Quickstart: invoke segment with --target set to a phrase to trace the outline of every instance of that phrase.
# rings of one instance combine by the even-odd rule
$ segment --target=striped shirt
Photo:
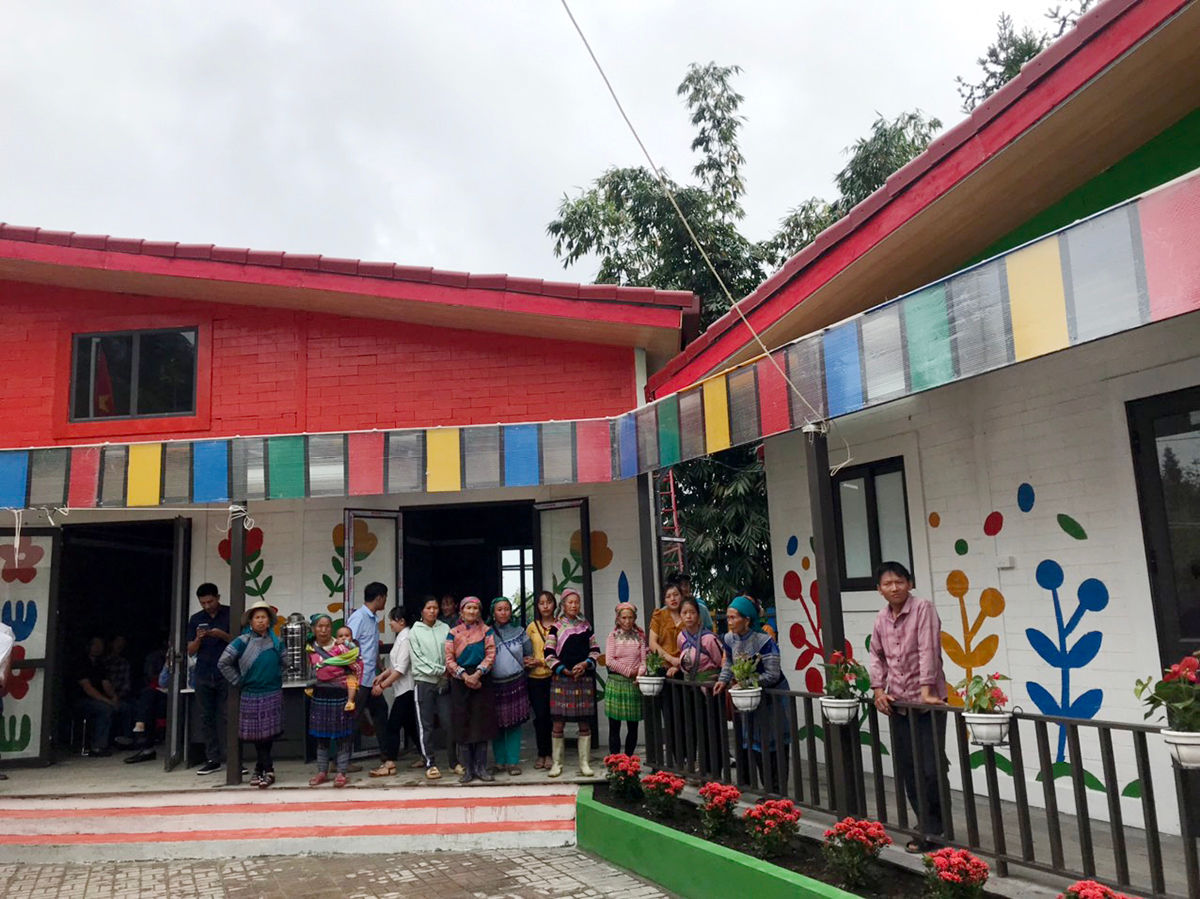
[[[928,687],[936,697],[945,700],[948,695],[940,642],[941,622],[933,603],[910,593],[898,616],[893,614],[889,604],[877,613],[872,633],[869,660],[872,690],[882,688],[896,701],[920,702],[921,687]]]

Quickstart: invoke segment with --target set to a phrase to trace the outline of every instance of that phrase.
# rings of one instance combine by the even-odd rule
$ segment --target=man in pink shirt
[[[918,789],[924,805],[924,815],[920,823],[921,838],[910,841],[906,848],[911,852],[926,852],[931,838],[943,832],[936,747],[944,747],[946,715],[892,707],[893,702],[945,705],[947,693],[940,643],[941,622],[933,603],[914,594],[911,572],[901,563],[891,561],[881,564],[874,574],[877,588],[888,604],[877,614],[871,637],[869,667],[876,708],[883,714],[900,716],[891,725],[896,729],[895,764],[912,808],[919,813]],[[915,726],[921,770],[918,776],[912,748],[908,717],[911,713]]]

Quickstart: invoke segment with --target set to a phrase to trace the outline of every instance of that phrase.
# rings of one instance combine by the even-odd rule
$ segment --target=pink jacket
[[[607,636],[605,649],[606,666],[610,671],[631,678],[645,674],[645,663],[647,652],[646,644],[642,639],[618,638],[615,630]]]

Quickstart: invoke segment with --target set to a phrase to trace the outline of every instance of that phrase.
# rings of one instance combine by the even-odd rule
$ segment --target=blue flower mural
[[[33,632],[36,626],[38,618],[37,602],[32,601],[17,601],[14,606],[13,601],[6,601],[0,611],[0,621],[7,625],[13,630],[16,642],[21,642],[27,639]]]

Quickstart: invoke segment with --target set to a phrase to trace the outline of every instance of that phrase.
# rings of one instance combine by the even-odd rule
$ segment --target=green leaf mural
[[[1057,522],[1064,532],[1076,540],[1087,540],[1087,534],[1084,528],[1073,518],[1065,514],[1057,514]]]
[[[0,718],[0,753],[13,754],[24,751],[30,745],[32,728],[30,716],[22,715],[19,722],[16,716],[8,716],[6,729],[2,718]]]

